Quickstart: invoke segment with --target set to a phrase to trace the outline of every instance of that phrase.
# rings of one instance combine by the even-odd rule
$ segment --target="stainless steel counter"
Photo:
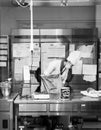
[[[71,95],[70,99],[59,99],[57,95],[51,95],[49,99],[43,100],[44,99],[38,100],[39,99],[35,100],[34,98],[30,98],[26,99],[27,98],[21,98],[20,100],[20,95],[19,97],[18,95],[14,102],[16,110],[16,115],[31,115],[35,116],[44,115],[93,115],[101,115],[101,98],[92,98],[84,96],[83,97],[80,93],[76,93]]]
[[[34,98],[20,98],[19,94],[17,97],[14,101],[15,109],[15,130],[17,130],[19,129],[18,124],[18,117],[21,116],[30,116],[34,117],[41,116],[74,116],[87,116],[85,117],[94,116],[101,116],[101,98],[92,98],[84,96],[83,97],[80,93],[76,93],[71,95],[70,99],[61,99],[56,95],[50,95],[50,98],[45,100],[41,99],[40,101],[39,99],[35,100]]]
[[[9,130],[13,130],[14,128],[13,122],[14,124],[14,119],[13,116],[14,118],[13,111],[14,113],[13,108],[13,103],[15,102],[13,102],[15,98],[17,95],[18,94],[12,93],[9,98],[5,99],[0,93],[0,130],[5,130],[3,129]]]

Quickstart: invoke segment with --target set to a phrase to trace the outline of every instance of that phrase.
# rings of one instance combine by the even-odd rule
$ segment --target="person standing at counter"
[[[54,75],[60,74],[61,76],[62,84],[63,82],[64,86],[70,81],[72,74],[72,69],[71,71],[73,65],[74,66],[80,59],[81,53],[79,52],[81,51],[75,51],[71,52],[67,58],[62,60],[58,59],[54,60],[51,62],[50,62],[48,66],[44,72],[44,74],[45,76]]]

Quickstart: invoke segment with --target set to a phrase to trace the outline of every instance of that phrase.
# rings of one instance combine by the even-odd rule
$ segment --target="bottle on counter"
[[[67,87],[62,87],[61,90],[61,99],[69,99],[70,97],[70,87],[69,86]]]

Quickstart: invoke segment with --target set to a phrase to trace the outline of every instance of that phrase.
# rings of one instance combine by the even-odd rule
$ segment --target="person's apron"
[[[42,81],[41,86],[42,89],[40,90],[45,91],[48,93],[60,93],[61,89],[63,86],[62,80],[61,79],[61,75],[59,74],[55,75],[51,75],[47,76],[43,75],[41,77]]]

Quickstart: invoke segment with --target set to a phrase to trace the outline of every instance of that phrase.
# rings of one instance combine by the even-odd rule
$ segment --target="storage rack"
[[[0,73],[1,73],[0,77],[0,81],[2,81],[6,80],[9,76],[9,67],[10,69],[9,62],[9,48],[10,50],[9,45],[9,36],[7,35],[0,35]]]

